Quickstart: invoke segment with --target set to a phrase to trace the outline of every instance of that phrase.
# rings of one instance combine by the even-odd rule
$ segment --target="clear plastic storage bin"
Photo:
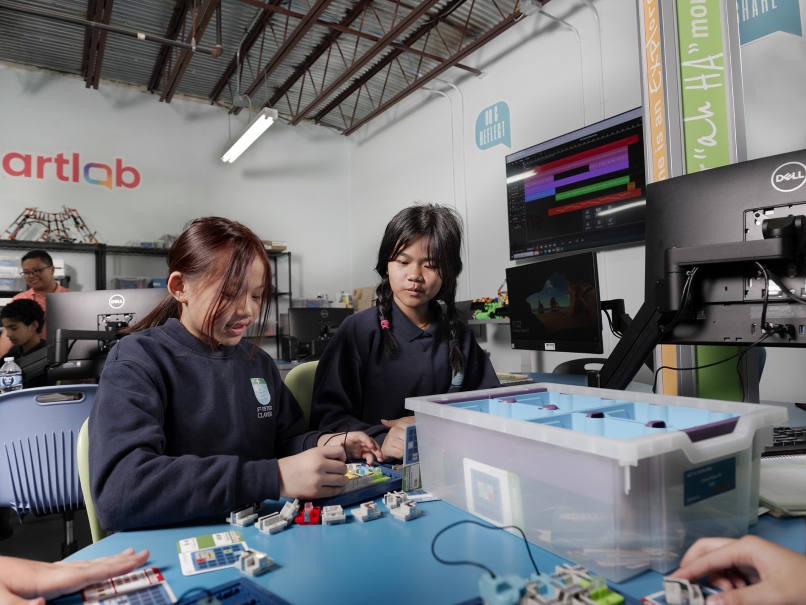
[[[698,538],[709,536],[740,537],[757,521],[760,453],[772,439],[772,426],[787,422],[787,410],[781,407],[568,386],[549,383],[406,399],[406,408],[415,411],[423,488],[446,501],[497,526],[516,525],[523,529],[529,541],[619,583],[650,568],[663,574],[674,570],[688,547]]]

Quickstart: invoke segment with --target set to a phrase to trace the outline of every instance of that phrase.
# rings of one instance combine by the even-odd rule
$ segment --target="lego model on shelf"
[[[297,524],[302,525],[314,525],[320,523],[321,507],[312,505],[312,502],[306,502],[301,512],[294,519]]]
[[[292,605],[268,590],[246,578],[240,579],[209,588],[204,589],[206,598],[195,591],[179,601],[176,605],[203,605],[216,603],[222,605]]]
[[[322,525],[331,525],[344,523],[346,519],[342,506],[336,505],[331,506],[326,506],[322,508],[321,515]]]
[[[505,295],[500,296],[502,297],[477,299],[472,299],[470,308],[473,320],[484,320],[504,318],[509,318],[509,298]]]
[[[231,512],[226,521],[232,525],[243,527],[253,524],[258,518],[259,512],[262,508],[262,503],[253,503],[242,507]]]
[[[362,522],[370,521],[381,517],[382,515],[375,502],[372,501],[363,503],[358,507],[351,511],[352,515],[358,520]]]
[[[406,409],[415,411],[423,490],[498,527],[511,525],[521,527],[530,542],[618,583],[649,569],[666,574],[677,568],[685,551],[700,537],[742,537],[757,520],[759,494],[760,456],[772,426],[786,422],[787,412],[783,407],[539,383],[529,385],[406,399]]]
[[[25,209],[2,235],[8,240],[19,240],[21,233],[25,228],[24,239],[30,241],[35,241],[69,243],[79,242],[93,244],[98,244],[95,233],[91,232],[76,209],[63,206],[64,211],[55,213],[43,212],[34,207]],[[43,232],[35,238],[27,237],[35,226],[43,227]]]
[[[318,506],[338,505],[346,507],[379,497],[391,490],[398,490],[402,488],[403,478],[403,473],[388,466],[368,466],[361,463],[355,465],[351,464],[347,467],[372,469],[372,474],[359,474],[367,471],[361,470],[357,473],[353,471],[348,471],[348,478],[351,473],[356,476],[349,481],[357,481],[362,484],[355,488],[350,489],[349,482],[347,489],[337,496],[315,500],[314,504]],[[380,478],[376,473],[376,469],[380,471],[386,480]]]

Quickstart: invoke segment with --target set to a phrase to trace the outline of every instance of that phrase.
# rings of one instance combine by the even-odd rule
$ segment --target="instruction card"
[[[107,580],[103,582],[88,586],[81,591],[82,602],[86,605],[166,605],[178,601],[167,582],[158,568],[152,567]]]
[[[242,552],[248,549],[240,530],[230,531],[184,539],[177,542],[180,564],[183,575],[193,575],[235,566]]]

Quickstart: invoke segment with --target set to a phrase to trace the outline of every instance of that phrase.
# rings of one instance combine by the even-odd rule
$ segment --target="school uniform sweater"
[[[324,351],[316,371],[311,413],[311,427],[332,431],[353,430],[362,430],[382,444],[388,429],[381,424],[381,419],[390,420],[413,414],[404,407],[406,397],[411,397],[490,388],[500,386],[490,360],[478,344],[472,331],[462,322],[459,338],[459,347],[465,358],[464,372],[454,376],[449,361],[449,339],[438,319],[424,331],[410,321],[393,302],[390,328],[399,348],[391,360],[385,352],[376,308],[371,308],[349,317],[341,325]]]
[[[213,352],[209,345],[189,333],[177,319],[171,319],[165,324],[123,338],[111,351],[102,373],[89,424],[91,490],[101,525],[108,530],[120,530],[175,523],[228,512],[245,503],[279,498],[279,478],[277,458],[298,453],[316,445],[320,432],[306,432],[304,413],[282,381],[272,358],[260,349],[253,355],[251,343],[217,347]]]

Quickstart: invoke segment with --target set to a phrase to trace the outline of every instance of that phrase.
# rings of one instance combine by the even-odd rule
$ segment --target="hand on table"
[[[77,591],[91,584],[128,573],[145,563],[150,555],[148,551],[135,552],[131,547],[119,554],[87,561],[62,561],[55,563],[48,563],[19,559],[11,557],[0,557],[0,602],[4,604],[16,604],[44,605],[45,601]]]
[[[317,443],[319,447],[336,444],[346,448],[347,455],[351,459],[363,458],[368,465],[372,465],[376,459],[380,462],[384,462],[384,455],[380,447],[375,440],[362,431],[351,431],[346,434],[346,442],[344,433],[326,434],[321,436]]]
[[[346,477],[347,469],[345,462],[346,458],[342,445],[334,441],[324,446],[309,449],[299,454],[278,459],[278,464],[280,480],[280,496],[293,499],[308,500],[335,496],[342,492],[348,481]]]
[[[707,538],[698,540],[683,557],[680,567],[670,576],[693,581],[706,575],[710,583],[724,592],[710,597],[706,601],[707,605],[795,605],[806,604],[806,556],[755,536],[746,536],[738,540],[723,538]]]
[[[408,416],[393,420],[381,420],[382,424],[386,427],[390,429],[385,438],[382,445],[382,451],[385,456],[400,459],[404,458],[405,442],[405,436],[406,426],[415,423],[415,416]]]

